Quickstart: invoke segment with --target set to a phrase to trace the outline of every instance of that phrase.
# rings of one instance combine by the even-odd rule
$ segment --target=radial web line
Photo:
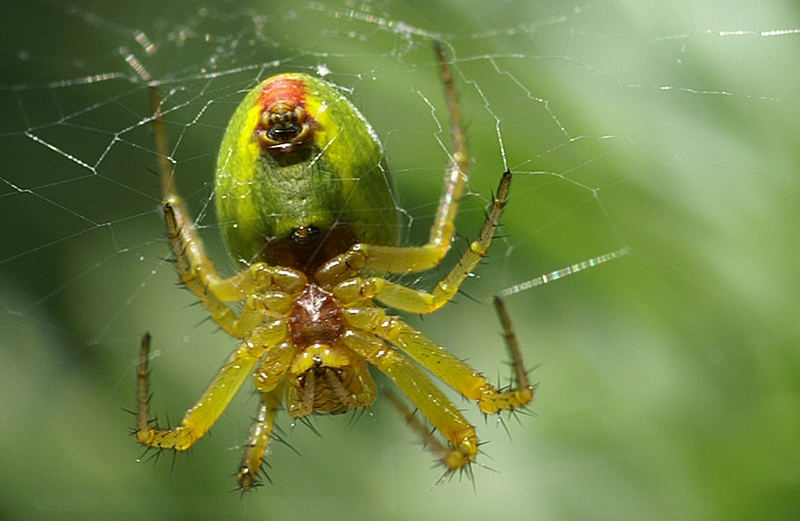
[[[510,286],[500,291],[500,296],[506,297],[565,277],[588,269],[618,258],[628,255],[632,250],[628,247],[623,248],[568,266]]]

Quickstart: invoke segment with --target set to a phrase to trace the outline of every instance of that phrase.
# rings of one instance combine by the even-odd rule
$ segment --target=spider
[[[504,173],[481,230],[448,274],[429,292],[403,286],[379,275],[421,272],[436,267],[448,252],[454,232],[454,220],[469,161],[454,85],[441,43],[434,45],[450,113],[453,152],[445,173],[444,187],[427,245],[397,247],[399,228],[380,143],[366,120],[335,86],[309,75],[286,73],[266,79],[245,97],[231,118],[220,148],[215,180],[217,211],[227,248],[242,270],[223,279],[208,256],[175,186],[157,88],[152,88],[153,118],[163,197],[163,213],[181,282],[199,299],[222,330],[242,341],[176,428],[160,429],[149,414],[149,333],[143,337],[137,371],[137,441],[149,448],[187,450],[211,428],[250,373],[261,400],[237,475],[239,488],[246,491],[260,484],[259,474],[278,410],[284,406],[294,420],[316,413],[343,413],[372,405],[378,391],[366,367],[371,364],[388,377],[433,425],[447,443],[432,433],[395,397],[389,396],[449,472],[466,468],[475,459],[479,444],[474,427],[421,370],[420,365],[477,405],[486,414],[525,407],[534,396],[507,312],[499,298],[495,300],[514,367],[516,387],[500,391],[475,370],[375,303],[410,313],[429,314],[447,303],[487,252],[509,193],[511,172]],[[230,305],[241,302],[239,314]]]

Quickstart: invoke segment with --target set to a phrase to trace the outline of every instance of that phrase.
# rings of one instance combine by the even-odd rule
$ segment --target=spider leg
[[[402,355],[371,334],[359,331],[350,330],[345,333],[342,340],[346,346],[363,357],[389,377],[430,421],[449,442],[452,447],[436,451],[444,465],[451,471],[465,466],[475,458],[478,448],[478,440],[474,429],[449,399],[423,374],[421,370]]]
[[[510,187],[511,173],[506,171],[502,177],[493,203],[479,234],[445,278],[438,282],[432,292],[412,289],[379,277],[360,278],[354,277],[341,283],[333,291],[337,297],[346,301],[358,298],[374,298],[387,305],[403,311],[426,314],[437,310],[454,296],[465,279],[487,253],[506,202]],[[403,248],[394,248],[401,259],[404,255]],[[362,245],[361,246],[372,248],[372,246]]]
[[[369,331],[399,347],[409,356],[467,398],[476,401],[483,412],[488,414],[523,407],[533,399],[534,392],[524,368],[521,352],[511,325],[510,320],[501,300],[496,298],[495,303],[502,322],[507,346],[511,356],[516,378],[515,387],[504,391],[498,390],[474,369],[460,360],[397,317],[387,315],[381,308],[352,308],[345,310],[345,319],[351,327]]]
[[[141,444],[152,447],[185,450],[192,446],[197,439],[204,435],[215,422],[227,406],[255,365],[267,349],[282,342],[288,335],[288,327],[285,321],[277,320],[255,329],[250,337],[239,345],[226,362],[199,399],[186,413],[180,425],[171,429],[162,429],[151,427],[149,408],[149,378],[148,371],[149,363],[150,335],[145,335],[142,341],[137,374],[137,388],[138,408],[137,413],[138,427],[136,433],[137,439]]]
[[[260,484],[258,477],[259,472],[263,463],[266,451],[274,426],[276,412],[280,407],[282,399],[283,387],[278,387],[270,391],[261,393],[261,401],[255,423],[251,429],[247,444],[237,476],[237,480],[242,490],[246,491]]]
[[[226,279],[219,276],[214,264],[206,255],[204,246],[184,204],[177,191],[161,109],[161,99],[157,87],[151,87],[151,100],[154,117],[153,122],[161,185],[164,217],[167,227],[168,235],[181,281],[207,308],[212,318],[228,333],[238,338],[244,338],[255,327],[263,321],[263,315],[246,310],[240,318],[224,303],[244,299],[257,288],[274,287],[291,292],[303,286],[307,280],[302,274],[293,270],[268,266],[263,263],[253,264],[250,269]]]
[[[451,449],[437,438],[427,425],[416,415],[416,411],[412,410],[393,393],[384,389],[383,393],[386,397],[391,405],[402,415],[405,420],[407,425],[416,433],[423,442],[423,446],[435,454],[442,461],[446,461],[447,456]]]
[[[364,267],[383,272],[404,273],[423,271],[438,265],[450,249],[454,231],[454,221],[465,182],[468,176],[469,156],[466,139],[463,131],[462,116],[448,62],[441,42],[436,40],[434,47],[439,65],[441,79],[444,86],[450,120],[451,143],[454,150],[445,171],[444,186],[434,221],[430,231],[428,243],[417,247],[398,247],[363,244],[356,244],[346,252],[336,257],[321,267],[317,274],[317,279],[325,283],[334,283],[345,278],[359,268]]]
[[[282,379],[289,367],[295,352],[294,346],[288,342],[284,342],[269,349],[253,375],[256,389],[261,392],[261,397],[259,409],[255,422],[251,430],[241,464],[237,476],[238,483],[242,490],[249,490],[259,484],[258,474],[262,466],[266,450],[273,430],[276,411],[280,406],[283,399],[284,387]]]

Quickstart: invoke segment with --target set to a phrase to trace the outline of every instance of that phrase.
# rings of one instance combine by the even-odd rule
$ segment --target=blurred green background
[[[192,2],[66,3],[53,0],[6,6],[0,25],[0,223],[0,416],[0,516],[4,519],[304,519],[773,520],[800,519],[800,348],[798,263],[800,16],[796,2],[638,2],[444,1]],[[434,212],[447,155],[446,113],[430,42],[437,35],[448,43],[461,96],[474,165],[455,249],[476,232],[499,175],[506,166],[517,174],[500,239],[457,301],[431,316],[407,320],[493,379],[505,382],[509,373],[489,298],[510,285],[627,245],[632,255],[507,300],[538,389],[531,415],[499,425],[456,396],[486,444],[472,481],[458,477],[437,486],[440,470],[384,400],[358,420],[320,417],[314,422],[323,437],[282,420],[284,435],[300,455],[277,443],[269,459],[273,484],[240,498],[233,476],[257,400],[246,388],[210,432],[188,455],[137,464],[142,451],[128,434],[133,424],[134,364],[142,332],[154,336],[153,411],[176,422],[197,397],[234,346],[177,285],[160,214],[146,77],[160,82],[179,184],[219,265],[228,271],[210,203],[213,162],[225,123],[246,89],[270,74],[291,70],[319,73],[347,89],[381,138],[398,182],[398,204],[407,210],[407,240],[421,242]],[[427,288],[445,268],[415,282]]]

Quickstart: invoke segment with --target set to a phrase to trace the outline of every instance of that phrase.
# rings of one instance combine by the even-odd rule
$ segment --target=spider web
[[[0,375],[4,422],[3,444],[18,474],[0,487],[10,515],[73,518],[136,512],[192,517],[256,511],[282,518],[302,509],[319,517],[405,518],[412,508],[420,517],[608,519],[724,519],[769,508],[774,517],[800,510],[800,460],[780,448],[795,445],[800,434],[798,386],[797,145],[800,15],[791,2],[725,3],[702,1],[664,7],[658,2],[462,2],[337,1],[162,3],[130,2],[128,6],[42,0],[7,10],[2,25],[0,216],[0,345],[8,363]],[[121,435],[132,422],[117,410],[133,403],[135,354],[143,331],[154,334],[154,409],[178,417],[196,398],[235,343],[215,329],[187,292],[178,289],[161,218],[148,84],[160,87],[178,185],[220,270],[232,274],[213,211],[213,167],[225,123],[247,90],[273,73],[299,71],[321,76],[342,87],[380,135],[394,179],[406,242],[423,243],[435,211],[450,147],[447,112],[431,44],[437,37],[446,42],[466,124],[473,170],[456,224],[459,236],[445,265],[408,282],[425,289],[442,276],[476,233],[503,170],[515,173],[512,195],[493,251],[457,300],[432,316],[408,321],[503,385],[508,375],[489,298],[504,294],[540,388],[533,409],[538,416],[498,429],[483,424],[471,404],[462,403],[482,439],[493,441],[480,462],[501,472],[476,469],[476,482],[429,487],[438,477],[410,432],[381,403],[351,428],[320,418],[323,441],[301,428],[286,434],[303,458],[277,444],[270,458],[276,483],[241,502],[226,495],[239,452],[227,453],[243,437],[256,402],[244,392],[188,460],[179,459],[174,472],[135,463],[138,447]],[[610,251],[629,255],[576,276],[561,276],[601,262]],[[542,286],[538,275],[571,266],[546,278],[562,281]],[[73,480],[51,480],[50,473],[75,476]]]

